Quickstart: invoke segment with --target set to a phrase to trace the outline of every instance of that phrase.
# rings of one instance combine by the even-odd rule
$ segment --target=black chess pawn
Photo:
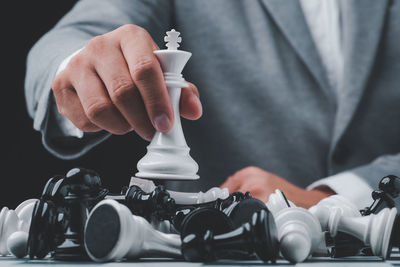
[[[108,191],[102,188],[100,178],[96,172],[81,168],[73,168],[64,176],[56,176],[52,178],[46,183],[42,196],[35,206],[32,216],[32,220],[29,232],[28,247],[28,253],[30,258],[42,258],[51,252],[55,259],[68,260],[86,259],[86,254],[83,245],[83,232],[85,223],[90,209],[98,202],[105,197]]]
[[[205,234],[188,233],[182,237],[182,253],[186,261],[213,261],[219,259],[224,259],[237,258],[238,255],[248,256],[255,255],[261,260],[265,262],[275,262],[279,252],[278,237],[276,226],[272,215],[267,208],[253,214],[251,220],[240,227],[232,231],[218,235],[214,234],[212,230],[207,230]],[[189,220],[187,223],[190,224]]]

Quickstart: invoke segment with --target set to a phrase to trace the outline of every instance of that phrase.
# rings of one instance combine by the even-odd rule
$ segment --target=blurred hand
[[[277,189],[281,190],[289,200],[293,202],[297,206],[308,208],[317,203],[322,199],[331,195],[335,194],[335,192],[328,188],[323,188],[316,190],[306,190],[297,186],[274,174],[257,167],[247,167],[238,171],[227,179],[220,187],[222,188],[227,187],[230,193],[237,191],[244,192],[250,192],[252,196],[259,199],[264,202],[268,202],[269,195],[273,193]]]
[[[53,82],[52,87],[58,109],[60,113],[68,118],[76,127],[86,132],[96,132],[104,129],[114,134],[124,134],[133,130],[146,140],[151,140],[156,129],[164,133],[171,129],[173,122],[173,109],[170,101],[160,65],[153,51],[159,49],[146,30],[138,26],[132,25],[125,25],[115,30],[92,39],[83,50],[73,57],[65,69],[57,75]],[[199,94],[195,85],[189,83],[190,87],[182,89],[180,108],[180,114],[185,118],[193,120],[198,119],[202,113],[202,108],[199,98]]]

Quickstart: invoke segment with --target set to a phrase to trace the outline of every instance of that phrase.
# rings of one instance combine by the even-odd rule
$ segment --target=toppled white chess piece
[[[274,193],[270,195],[266,205],[273,215],[275,220],[278,232],[278,237],[280,245],[280,251],[283,257],[293,263],[302,262],[308,258],[313,252],[317,250],[320,245],[324,240],[322,230],[319,221],[307,210],[303,208],[297,207],[290,201],[285,196],[278,188]]]
[[[214,187],[205,192],[201,191],[197,193],[185,192],[179,192],[168,190],[170,197],[174,199],[177,204],[189,205],[205,203],[214,201],[218,199],[225,199],[229,197],[229,190],[226,188],[222,188]],[[141,188],[144,192],[149,193],[153,191],[156,187],[153,181],[139,178],[135,177],[131,177],[130,186],[136,185]]]
[[[164,78],[172,104],[174,112],[174,121],[172,129],[168,133],[156,132],[150,144],[147,148],[147,153],[137,164],[138,173],[135,175],[138,177],[150,179],[190,180],[194,180],[200,178],[197,174],[198,168],[198,164],[193,160],[189,154],[190,149],[187,145],[183,132],[180,117],[179,108],[181,88],[188,87],[188,85],[183,78],[181,73],[184,67],[191,56],[191,53],[177,49],[181,40],[177,31],[173,30],[167,32],[166,40],[168,49],[154,51],[155,54],[159,61],[164,74]]]
[[[20,204],[15,210],[11,210],[6,207],[3,208],[0,213],[0,255],[5,256],[11,254],[17,257],[23,257],[26,255],[27,237],[29,231],[32,214],[37,199],[28,199]]]
[[[270,195],[267,202],[265,203],[267,207],[271,212],[272,214],[276,213],[281,210],[290,207],[296,207],[296,205],[294,203],[287,199],[283,192],[278,189],[276,189],[274,193],[270,194]]]
[[[340,196],[332,196],[322,200],[316,205],[310,208],[309,211],[319,219],[322,229],[329,232],[332,237],[336,236],[338,231],[349,234],[364,242],[364,244],[371,247],[373,254],[382,258],[385,259],[389,256],[390,250],[390,239],[395,219],[397,212],[396,208],[386,208],[377,214],[362,217],[355,206],[351,202]]]
[[[156,230],[142,217],[133,215],[127,207],[114,200],[108,199],[100,202],[93,208],[89,215],[85,226],[84,235],[84,242],[86,251],[91,259],[98,262],[120,260],[125,258],[130,259],[136,259],[142,257],[158,257],[181,258],[181,240],[179,235],[175,234],[166,234]]]

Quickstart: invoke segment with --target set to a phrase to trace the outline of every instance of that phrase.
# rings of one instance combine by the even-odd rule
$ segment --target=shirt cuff
[[[371,194],[373,190],[371,186],[359,176],[352,172],[347,171],[325,178],[321,179],[311,184],[307,187],[307,191],[322,186],[327,186],[338,194],[344,196],[357,206],[357,208],[362,209],[368,206],[372,203],[372,199]]]
[[[84,132],[79,129],[67,118],[59,113],[57,107],[55,103],[53,103],[50,113],[51,112],[53,113],[53,117],[58,125],[62,136],[68,136],[80,138],[83,138],[84,134]],[[71,59],[80,52],[83,48],[81,48],[63,60],[59,66],[56,72],[56,76],[62,71],[66,68]]]

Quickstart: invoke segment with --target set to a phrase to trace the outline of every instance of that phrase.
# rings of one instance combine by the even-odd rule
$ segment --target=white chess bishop
[[[26,249],[31,219],[35,203],[36,203],[37,199],[28,199],[23,202],[14,210],[9,209],[6,207],[2,208],[0,215],[0,256],[6,256],[11,254],[17,257],[24,257],[26,254]]]
[[[164,74],[164,78],[172,104],[174,112],[174,121],[172,129],[168,133],[156,132],[150,144],[147,148],[147,153],[137,164],[138,173],[136,173],[136,177],[151,179],[186,180],[194,180],[200,178],[197,174],[198,170],[198,165],[189,154],[189,148],[186,142],[181,124],[179,108],[181,88],[188,87],[188,85],[183,78],[181,73],[184,67],[191,56],[190,52],[178,50],[179,44],[181,41],[180,33],[173,29],[167,32],[167,36],[163,39],[168,43],[166,45],[168,49],[153,51],[158,59]]]
[[[270,195],[266,205],[273,215],[277,226],[278,234],[278,238],[280,245],[280,251],[283,257],[293,263],[303,262],[305,260],[320,247],[320,245],[324,240],[322,230],[318,219],[307,210],[303,208],[297,207],[290,201],[286,199],[285,195],[278,189],[274,193]]]

